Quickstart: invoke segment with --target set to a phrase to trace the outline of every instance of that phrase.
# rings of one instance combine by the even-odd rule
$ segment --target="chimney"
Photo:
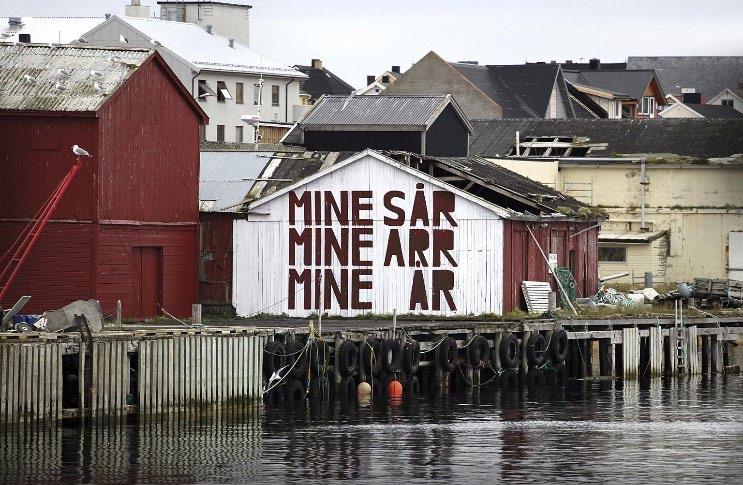
[[[371,75],[367,75],[367,85],[371,85],[375,81],[376,77],[377,76]]]
[[[601,68],[601,64],[600,59],[596,58],[591,58],[589,61],[589,70],[600,70]]]
[[[682,102],[686,104],[701,104],[701,93],[697,92],[686,92],[688,93],[683,93],[682,98]]]
[[[229,47],[234,49],[234,45],[235,39],[231,38],[229,40],[228,38]]]
[[[550,63],[551,64],[556,64],[556,61],[555,60],[551,60]]]
[[[111,17],[111,13],[105,13],[104,15],[105,19],[109,19]]]
[[[31,43],[31,34],[27,33],[20,33],[18,36],[18,40],[21,42],[26,43]]]
[[[140,5],[140,0],[131,0],[131,4],[125,6],[125,15],[130,17],[149,18],[150,16],[150,7]]]
[[[319,70],[323,69],[323,65],[322,60],[318,59],[312,59],[311,61],[311,65],[313,69],[319,69]]]
[[[392,66],[391,67],[391,72],[396,74],[400,74],[400,66],[396,66],[394,65]]]
[[[208,24],[206,27],[206,29],[207,33],[212,34],[212,28],[213,28],[211,24]]]

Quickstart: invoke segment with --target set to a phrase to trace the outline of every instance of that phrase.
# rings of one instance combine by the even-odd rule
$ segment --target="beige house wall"
[[[669,256],[667,260],[666,277],[667,281],[688,281],[696,277],[727,278],[729,233],[733,231],[743,231],[743,166],[729,167],[694,163],[670,164],[646,163],[646,173],[649,183],[645,189],[646,223],[649,230],[669,230]],[[558,189],[581,200],[604,208],[611,216],[602,229],[613,231],[637,231],[640,227],[640,206],[641,202],[640,165],[618,162],[614,164],[578,165],[565,161],[561,163],[556,174],[547,162],[534,162],[491,159],[493,162]]]
[[[668,246],[667,239],[663,237],[647,243],[636,243],[626,244],[615,242],[599,242],[599,247],[625,247],[627,251],[626,262],[605,262],[599,261],[599,276],[604,277],[623,272],[630,272],[628,276],[612,280],[612,283],[637,283],[642,282],[646,271],[652,271],[654,284],[666,282],[666,257]]]

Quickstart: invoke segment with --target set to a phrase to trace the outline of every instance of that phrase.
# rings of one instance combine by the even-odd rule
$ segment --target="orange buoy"
[[[397,380],[391,380],[388,385],[388,397],[398,397],[402,396],[403,387],[401,383]]]

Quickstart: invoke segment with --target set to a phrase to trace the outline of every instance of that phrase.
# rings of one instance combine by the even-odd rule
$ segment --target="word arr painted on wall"
[[[288,207],[289,231],[288,308],[292,311],[300,306],[306,310],[329,309],[334,303],[343,310],[368,310],[372,308],[369,294],[375,290],[375,276],[373,268],[405,268],[412,272],[412,282],[409,289],[409,311],[441,310],[446,303],[449,310],[456,311],[456,304],[452,295],[455,280],[453,271],[458,265],[454,255],[455,233],[455,195],[447,191],[432,191],[427,198],[423,183],[418,183],[411,205],[406,198],[412,196],[402,191],[386,191],[382,198],[384,208],[381,212],[374,206],[374,191],[318,191],[290,192]],[[382,218],[376,221],[371,215],[382,213]],[[423,272],[430,272],[428,284]],[[382,244],[382,251],[377,250],[377,244]]]

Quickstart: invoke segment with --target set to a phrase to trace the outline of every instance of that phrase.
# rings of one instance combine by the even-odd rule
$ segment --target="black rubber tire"
[[[527,342],[527,360],[530,365],[539,366],[543,364],[545,360],[547,351],[546,339],[539,332],[533,332],[530,336]]]
[[[270,376],[284,366],[285,358],[285,351],[282,343],[275,341],[271,341],[266,344],[264,348],[263,373],[266,378],[270,378]]]
[[[499,382],[501,389],[505,392],[510,392],[515,391],[518,387],[518,376],[516,372],[512,371],[508,371],[503,374],[499,377]]]
[[[340,372],[343,377],[352,377],[358,372],[358,348],[353,342],[346,340],[341,345],[337,358],[337,364],[339,367]]]
[[[359,356],[359,360],[365,376],[368,377],[373,375],[374,366],[379,364],[375,361],[379,360],[375,354],[375,347],[377,344],[377,340],[373,338],[367,338],[365,342],[360,345]]]
[[[410,377],[417,373],[419,367],[421,354],[419,341],[413,341],[406,343],[403,353],[403,369]]]
[[[374,356],[375,356],[372,367],[372,376],[379,376],[383,371],[383,364],[382,360],[383,348],[383,344],[382,340],[375,339],[372,345],[374,352]]]
[[[306,390],[304,385],[302,381],[295,379],[291,379],[287,385],[285,391],[285,397],[287,401],[292,402],[299,402],[304,400],[306,396]]]
[[[447,372],[453,371],[456,367],[458,359],[458,350],[456,341],[451,337],[446,337],[439,345],[437,355],[437,359],[441,369]]]
[[[310,341],[310,345],[308,349],[311,375],[325,375],[327,364],[329,360],[329,347],[325,341],[317,338]]]
[[[549,345],[550,354],[553,362],[557,364],[565,361],[568,356],[569,351],[568,338],[567,332],[564,329],[560,328],[554,331]]]
[[[487,339],[480,335],[476,335],[469,343],[467,350],[468,359],[470,366],[479,368],[487,365],[489,357],[489,343]]]
[[[526,382],[527,386],[531,388],[544,387],[547,382],[547,377],[543,369],[534,367],[529,369],[526,376]]]
[[[550,377],[551,382],[554,387],[565,388],[568,378],[568,372],[567,367],[563,361],[560,364],[553,364]]]
[[[309,397],[311,401],[316,402],[321,401],[323,396],[323,384],[322,380],[326,378],[318,376],[313,376],[309,384]]]
[[[518,338],[511,332],[503,334],[500,344],[500,358],[501,366],[505,368],[514,368],[518,367],[519,359],[519,343]]]
[[[410,376],[405,384],[404,389],[405,394],[410,397],[417,397],[420,393],[420,384],[417,376],[412,375],[414,376]]]
[[[386,372],[392,373],[400,371],[402,356],[401,348],[398,340],[388,339],[384,341],[381,361]]]
[[[287,365],[293,365],[291,376],[298,379],[306,378],[309,363],[308,360],[308,351],[301,352],[305,346],[301,341],[295,340],[287,344],[285,351],[287,355]]]
[[[351,376],[346,376],[341,382],[340,388],[339,390],[340,394],[340,398],[345,401],[352,401],[356,399],[357,395],[357,385],[355,379]]]

